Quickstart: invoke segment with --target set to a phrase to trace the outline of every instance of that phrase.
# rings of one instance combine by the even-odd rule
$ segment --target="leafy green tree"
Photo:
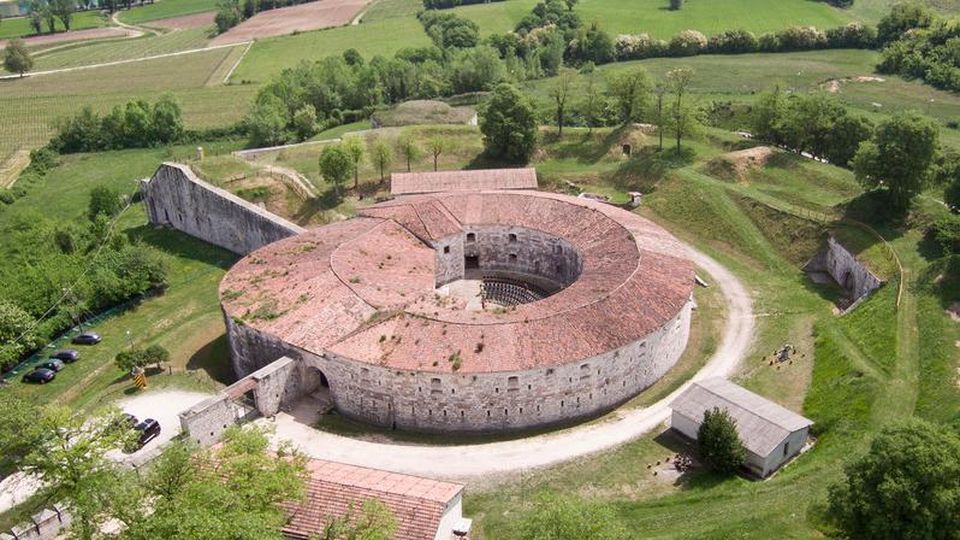
[[[359,512],[352,504],[345,515],[330,519],[324,528],[323,532],[317,540],[391,540],[394,536],[397,526],[395,518],[386,505],[378,499],[366,499],[360,507]]]
[[[831,487],[829,495],[829,514],[848,538],[895,539],[910,539],[957,538],[960,530],[960,437],[945,427],[915,420],[909,424],[885,429],[874,439],[867,454],[845,466],[845,479]]]
[[[634,69],[620,72],[612,76],[608,81],[609,93],[616,101],[620,114],[621,121],[624,125],[639,120],[641,114],[648,104],[652,87],[649,77],[645,69],[639,67]]]
[[[562,133],[567,105],[572,89],[573,82],[576,76],[576,71],[570,68],[561,68],[555,84],[550,88],[550,95],[553,99],[555,103],[556,118],[558,129],[558,136],[562,137]]]
[[[913,199],[923,188],[929,179],[938,149],[939,129],[932,121],[913,112],[899,113],[880,122],[870,140],[861,144],[851,163],[858,179],[868,188],[884,188],[896,210],[905,211]]]
[[[305,458],[285,445],[271,452],[268,439],[262,430],[232,426],[224,433],[222,446],[209,450],[198,450],[179,441],[168,447],[150,470],[144,483],[144,500],[152,503],[153,513],[141,512],[119,535],[120,540],[151,540],[159,538],[176,538],[180,540],[203,540],[211,538],[228,538],[240,540],[282,540],[281,528],[288,519],[282,504],[299,501],[303,499],[306,475]]]
[[[13,366],[21,357],[24,353],[35,348],[40,345],[38,337],[35,332],[36,328],[36,319],[25,310],[9,301],[0,298],[0,369],[5,370]]]
[[[400,153],[405,158],[407,172],[411,172],[411,162],[420,158],[422,152],[416,138],[408,132],[399,137],[398,142]]]
[[[382,138],[378,138],[374,143],[370,152],[372,163],[379,169],[380,178],[382,184],[385,180],[385,173],[391,166],[393,159],[393,152],[390,145]]]
[[[43,434],[40,430],[37,420],[41,412],[33,401],[24,399],[9,392],[0,392],[0,474],[6,475],[20,466],[22,460],[33,451],[35,446],[40,444]],[[3,317],[3,304],[0,304],[0,317]],[[0,326],[4,321],[0,320]]]
[[[685,95],[693,78],[693,71],[688,68],[678,68],[667,72],[665,77],[667,87],[673,94],[675,99],[670,116],[670,124],[676,138],[677,145],[676,149],[679,154],[683,137],[694,132],[700,124],[696,109],[683,101]]]
[[[331,145],[324,148],[319,159],[320,170],[325,180],[326,180],[334,185],[336,196],[340,197],[342,185],[351,174],[353,162],[348,152],[343,149],[340,145]]]
[[[31,0],[28,5],[28,21],[35,34],[39,34],[42,32],[43,18],[42,9],[42,4],[41,0]]]
[[[830,131],[827,135],[823,156],[832,164],[845,168],[853,158],[862,142],[870,138],[873,132],[873,123],[865,117],[849,115],[845,112],[840,117],[836,119]]]
[[[219,0],[217,4],[217,12],[214,20],[218,33],[223,33],[240,23],[242,20],[243,13],[238,0]]]
[[[737,471],[743,464],[746,458],[746,451],[738,435],[735,421],[726,410],[716,408],[705,411],[703,421],[698,431],[697,441],[699,454],[704,463],[714,471],[725,474],[731,474]]]
[[[50,0],[50,8],[52,12],[62,23],[66,31],[70,30],[73,15],[76,10],[76,5],[74,0]]]
[[[673,11],[680,10],[683,6],[683,0],[669,0],[669,6],[670,10],[675,10]]]
[[[918,28],[925,28],[930,26],[934,19],[932,11],[924,5],[918,2],[898,2],[892,6],[890,13],[883,17],[877,25],[877,41],[881,47],[893,41],[900,39],[906,32]]]
[[[22,77],[33,68],[33,60],[23,41],[18,39],[14,39],[9,41],[4,51],[4,68],[11,73],[17,73]]]
[[[302,141],[308,139],[317,133],[317,117],[315,108],[312,105],[306,104],[294,112],[292,119],[292,128],[298,140]]]
[[[152,118],[150,123],[154,133],[152,137],[156,142],[165,143],[170,143],[179,140],[183,134],[184,128],[180,103],[172,93],[165,93],[154,105],[152,111]]]
[[[507,83],[501,83],[494,90],[490,98],[483,108],[480,129],[483,135],[486,150],[490,156],[512,162],[521,163],[527,162],[535,149],[537,138],[537,123],[534,109],[528,98],[513,86]]]
[[[123,207],[123,203],[119,192],[111,188],[104,186],[99,186],[91,190],[90,195],[90,200],[88,206],[88,218],[93,220],[100,215],[104,215],[111,218],[117,215]]]
[[[347,153],[351,160],[354,179],[354,189],[359,189],[359,170],[365,154],[365,149],[363,141],[361,137],[355,135],[344,137],[342,141],[342,147]]]
[[[136,347],[122,351],[115,356],[115,363],[120,370],[124,372],[131,372],[135,369],[153,365],[159,370],[163,364],[169,361],[170,354],[164,347],[155,344],[143,349]]]
[[[525,514],[519,526],[519,539],[524,540],[578,540],[582,539],[601,540],[618,540],[629,537],[611,508],[607,506],[560,496],[550,492],[542,492],[537,496],[533,510]]]
[[[588,64],[588,68],[585,74],[586,80],[586,87],[583,94],[583,101],[580,107],[586,122],[588,128],[588,132],[592,134],[594,128],[598,126],[601,118],[604,104],[603,98],[596,80],[597,76],[592,64]]]
[[[260,94],[246,120],[248,131],[253,142],[260,145],[277,145],[286,142],[288,135],[286,129],[288,121],[287,114],[287,108],[279,98],[272,94]]]

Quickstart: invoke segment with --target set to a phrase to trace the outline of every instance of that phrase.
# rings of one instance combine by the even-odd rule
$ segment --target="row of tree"
[[[70,30],[73,17],[76,10],[76,4],[75,0],[31,0],[28,4],[28,9],[27,16],[29,24],[36,34],[41,34],[45,25],[49,33],[56,33],[56,22],[59,20],[66,31]]]
[[[48,146],[59,153],[89,152],[115,149],[147,147],[172,143],[180,140],[184,133],[181,108],[178,100],[170,93],[163,95],[153,106],[142,100],[131,101],[122,106],[117,105],[105,117],[98,114],[88,105],[74,116],[59,119],[56,125],[56,133],[52,138]]]

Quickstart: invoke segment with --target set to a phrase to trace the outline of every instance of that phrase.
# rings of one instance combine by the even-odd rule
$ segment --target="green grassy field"
[[[0,118],[4,118],[4,127],[0,131],[0,156],[5,156],[17,148],[38,146],[46,142],[52,133],[52,123],[58,118],[76,113],[86,104],[98,111],[105,112],[114,106],[138,98],[154,100],[167,91],[173,91],[182,102],[186,126],[193,128],[223,126],[240,119],[246,112],[246,105],[257,89],[251,86],[206,86],[210,77],[230,54],[231,49],[226,48],[182,56],[22,79],[0,81]]]
[[[151,387],[169,385],[210,391],[230,377],[222,335],[224,330],[217,300],[217,286],[225,271],[235,259],[234,255],[173,231],[155,229],[147,225],[143,205],[134,205],[118,220],[119,233],[162,249],[170,255],[169,288],[164,294],[146,299],[129,309],[106,319],[93,328],[105,338],[99,346],[83,348],[81,360],[62,371],[54,382],[43,386],[22,384],[17,379],[9,390],[26,397],[46,402],[58,401],[80,407],[93,406],[131,393],[131,382],[111,364],[115,354],[128,345],[127,331],[136,343],[147,345],[158,343],[169,349],[175,374],[151,376]],[[83,222],[91,188],[105,185],[131,194],[137,187],[137,179],[150,176],[162,160],[183,159],[193,151],[193,146],[64,156],[61,164],[28,191],[27,195],[0,212],[0,230],[20,220],[32,220],[40,213],[56,222]],[[209,153],[228,152],[233,146],[205,145]],[[0,251],[9,249],[2,238]],[[187,367],[195,372],[186,374]]]
[[[120,13],[119,18],[123,23],[134,24],[145,23],[151,21],[216,10],[216,0],[157,0],[152,4],[136,7]]]
[[[413,17],[403,17],[383,21],[302,33],[295,35],[257,40],[232,77],[233,82],[247,81],[264,82],[285,68],[292,67],[304,60],[315,60],[327,55],[338,54],[349,48],[356,48],[363,56],[382,55],[389,56],[401,48],[425,46],[431,43],[419,22]]]
[[[666,9],[666,2],[659,0],[583,0],[574,9],[585,23],[599,22],[602,28],[614,35],[647,33],[656,38],[667,39],[686,29],[698,30],[708,35],[731,29],[742,29],[757,33],[776,31],[792,25],[811,25],[823,29],[843,25],[851,20],[850,15],[823,2],[813,2],[806,0],[780,0],[772,10],[769,3],[762,0],[736,0],[694,1],[686,2],[681,10],[673,11]],[[455,8],[457,13],[479,24],[482,35],[512,31],[515,26],[536,4],[536,0],[508,0],[486,4],[480,4]]]
[[[204,47],[209,41],[210,28],[193,28],[157,35],[146,35],[138,38],[89,43],[82,42],[67,48],[59,48],[48,53],[39,53],[34,56],[34,71],[40,71],[113,62],[123,60],[142,58]]]
[[[34,35],[34,30],[30,27],[29,20],[25,17],[17,18],[5,18],[0,25],[0,39],[5,39],[30,36]],[[106,18],[96,11],[85,11],[76,13],[71,21],[71,30],[77,30],[101,27],[107,24]],[[63,32],[64,28],[61,22],[57,20],[55,26],[57,32]],[[44,24],[44,34],[48,31]]]
[[[376,0],[368,9],[362,20],[363,23],[372,23],[394,18],[415,15],[422,7],[422,2],[419,0]]]

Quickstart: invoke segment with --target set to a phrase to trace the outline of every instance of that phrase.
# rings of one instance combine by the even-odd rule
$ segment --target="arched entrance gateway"
[[[361,216],[305,232],[258,249],[237,263],[220,286],[236,369],[269,361],[270,351],[280,346],[297,351],[302,372],[302,393],[314,400],[326,399],[343,415],[387,428],[418,431],[473,432],[530,429],[593,417],[621,404],[657,381],[681,356],[688,338],[695,275],[685,247],[660,227],[639,216],[600,202],[535,191],[479,191],[405,196],[361,210]]]

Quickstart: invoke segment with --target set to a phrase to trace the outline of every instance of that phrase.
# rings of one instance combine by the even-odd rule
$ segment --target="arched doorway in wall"
[[[327,375],[320,369],[313,366],[306,365],[302,367],[300,386],[300,400],[290,413],[300,422],[309,425],[314,425],[319,421],[321,416],[335,408],[335,403]]]

